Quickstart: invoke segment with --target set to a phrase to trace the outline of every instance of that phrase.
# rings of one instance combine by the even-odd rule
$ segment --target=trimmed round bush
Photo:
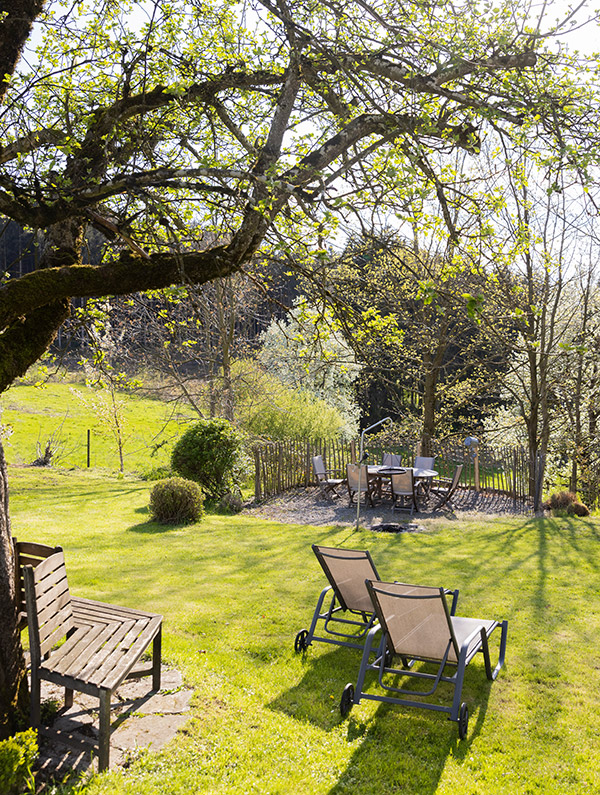
[[[196,522],[204,515],[204,497],[198,483],[178,477],[174,477],[158,482],[151,491],[150,502],[150,511],[153,518],[162,523]]]
[[[582,517],[589,516],[590,512],[587,506],[579,501],[575,501],[568,506],[567,511],[568,514],[577,516]]]
[[[225,419],[216,418],[197,422],[190,426],[174,446],[171,458],[171,466],[178,475],[199,483],[207,499],[217,502],[223,495],[235,491],[236,484],[236,473],[241,451],[242,437],[233,425]]]

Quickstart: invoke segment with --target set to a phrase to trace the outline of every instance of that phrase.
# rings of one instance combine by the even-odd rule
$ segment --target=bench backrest
[[[30,564],[23,568],[32,667],[37,667],[45,655],[50,652],[54,645],[66,635],[74,626],[71,601],[63,552],[60,550],[39,563],[35,569]]]
[[[31,542],[20,542],[14,537],[12,538],[15,572],[15,583],[16,595],[18,606],[18,625],[20,630],[27,626],[27,611],[23,571],[24,566],[28,565],[36,568],[40,562],[56,552],[61,551],[61,546],[53,547],[43,544]]]

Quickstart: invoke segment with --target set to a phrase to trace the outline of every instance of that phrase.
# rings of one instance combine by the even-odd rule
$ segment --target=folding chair
[[[329,476],[333,471],[327,470],[321,455],[313,456],[312,462],[314,473],[323,496],[330,497],[338,497],[337,488],[346,482],[344,478],[330,478]]]
[[[354,496],[357,495],[360,488],[360,493],[365,495],[365,500],[373,507],[374,482],[369,478],[367,465],[361,465],[347,464],[347,483],[350,505],[352,505]]]
[[[379,623],[370,630],[365,644],[356,687],[349,683],[344,689],[339,708],[343,716],[363,699],[423,708],[447,713],[450,720],[458,723],[459,737],[464,740],[468,727],[468,705],[461,701],[465,668],[479,651],[483,654],[487,678],[494,681],[504,662],[508,622],[451,616],[444,589],[370,580],[366,584]],[[421,679],[430,684],[429,690],[414,690],[394,686],[383,682],[399,675]],[[429,703],[424,700],[435,693],[440,682],[450,683],[454,689],[452,705],[448,707],[438,703]],[[379,686],[393,695],[383,695],[364,691],[365,675],[370,670],[378,672]],[[498,663],[492,671],[488,640],[496,627],[501,627]],[[420,661],[437,665],[437,671],[433,674],[422,669],[414,670],[412,665],[396,668],[392,667],[395,655],[402,660]],[[369,663],[370,653],[377,649],[375,660]],[[383,633],[382,639],[376,639],[379,632]],[[445,669],[455,668],[454,674]]]
[[[384,453],[382,459],[382,465],[394,468],[402,468],[402,456],[398,454]]]
[[[325,574],[329,583],[320,593],[309,630],[303,629],[297,633],[294,646],[297,653],[304,651],[315,641],[354,648],[363,649],[365,637],[374,624],[375,619],[372,601],[365,584],[366,580],[376,580],[380,579],[369,551],[312,545],[313,550]],[[459,591],[447,591],[453,595],[451,613],[455,610]],[[332,596],[328,608],[323,607],[327,596]],[[321,635],[316,634],[319,622],[323,622]],[[345,617],[348,613],[352,617]]]
[[[392,507],[392,511],[401,510],[410,510],[411,517],[416,509],[418,513],[418,506],[414,480],[412,468],[402,473],[394,473],[391,477],[391,494],[393,503]]]
[[[439,498],[434,508],[435,511],[448,503],[452,507],[452,498],[455,492],[458,487],[463,468],[463,463],[456,466],[453,476],[451,480],[445,479],[440,479],[434,482],[430,490],[431,494]]]

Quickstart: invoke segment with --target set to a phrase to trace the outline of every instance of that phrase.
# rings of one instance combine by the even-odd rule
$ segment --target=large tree
[[[122,294],[179,283],[201,283],[238,271],[263,245],[281,257],[288,247],[314,249],[341,219],[373,209],[410,218],[405,186],[437,199],[452,239],[460,237],[452,207],[459,202],[477,213],[477,196],[443,165],[445,154],[459,148],[476,157],[483,137],[530,138],[531,148],[547,159],[557,151],[583,180],[595,156],[598,127],[591,83],[580,80],[581,70],[556,47],[550,51],[541,21],[525,22],[517,5],[383,0],[352,0],[321,2],[257,0],[254,10],[227,0],[124,3],[75,2],[70,9],[51,0],[16,0],[0,14],[0,214],[44,235],[44,245],[35,272],[7,280],[0,289],[0,391],[4,390],[44,353],[69,312],[71,297]],[[17,704],[25,692],[25,676],[16,628],[6,466],[0,457],[0,736],[14,729]],[[84,264],[84,233],[91,224],[111,239],[99,264]],[[188,230],[199,227],[219,241],[207,248],[199,247]],[[577,163],[584,142],[586,162]]]

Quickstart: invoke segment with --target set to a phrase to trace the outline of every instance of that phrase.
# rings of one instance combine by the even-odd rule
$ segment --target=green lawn
[[[600,636],[599,520],[509,518],[469,523],[449,520],[427,523],[428,533],[393,536],[349,529],[280,525],[242,516],[207,515],[201,524],[169,528],[147,523],[148,484],[78,472],[11,469],[13,532],[21,539],[63,544],[73,593],[161,612],[165,617],[163,654],[195,689],[193,714],[185,731],[164,752],[145,754],[129,768],[94,777],[85,793],[330,793],[483,794],[600,792],[600,701],[598,649]],[[309,546],[314,542],[370,549],[382,577],[460,588],[459,614],[509,619],[507,665],[490,687],[480,659],[469,666],[463,694],[471,713],[468,738],[459,743],[456,726],[438,714],[363,701],[344,721],[337,708],[343,685],[355,679],[360,657],[355,651],[316,644],[302,657],[292,651],[295,633],[307,625],[325,580]]]
[[[43,386],[19,385],[13,386],[3,394],[0,403],[2,423],[11,427],[12,433],[4,443],[7,462],[17,464],[30,464],[37,456],[37,444],[43,448],[50,437],[54,434],[58,447],[55,463],[63,467],[87,468],[87,431],[90,430],[90,467],[115,471],[119,469],[119,459],[116,445],[108,424],[100,419],[92,404],[93,392],[83,384],[51,382]],[[137,395],[119,394],[118,398],[123,402],[125,472],[145,472],[152,468],[168,463],[172,445],[182,432],[182,424],[192,416],[191,411],[157,400],[146,399]],[[108,393],[102,391],[94,397],[98,404],[107,399]]]

